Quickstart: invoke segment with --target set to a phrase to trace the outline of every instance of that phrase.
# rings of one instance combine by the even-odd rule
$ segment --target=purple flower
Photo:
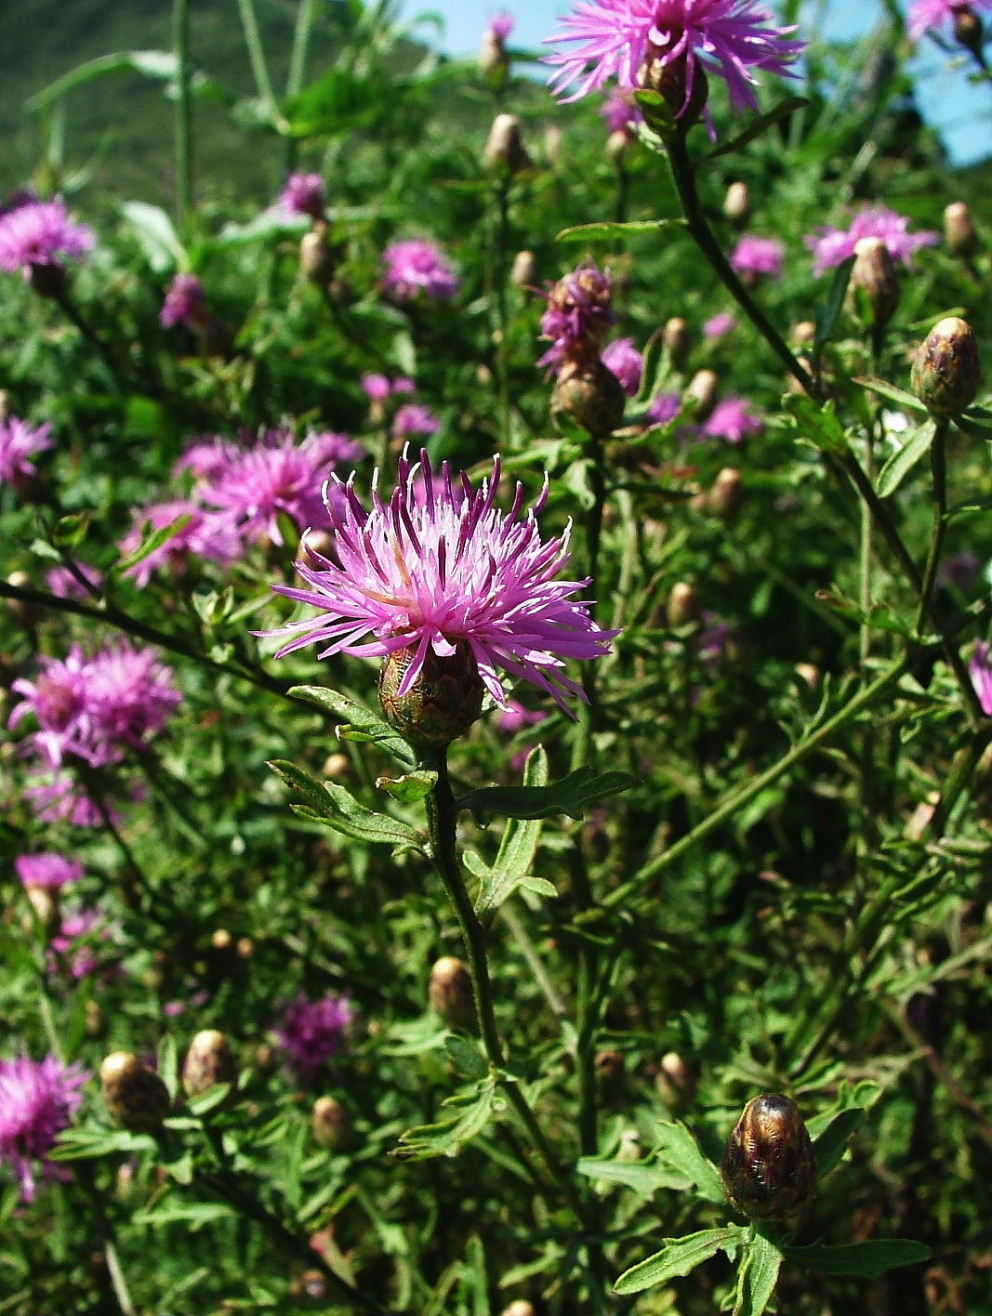
[[[89,227],[72,221],[61,198],[46,202],[28,202],[0,217],[0,269],[11,273],[22,269],[27,277],[34,265],[62,265],[63,260],[81,260],[95,245],[95,235]]]
[[[518,701],[514,699],[509,699],[505,711],[501,712],[497,719],[497,724],[500,731],[512,736],[527,726],[538,724],[547,719],[548,713],[543,710],[530,710]]]
[[[632,338],[623,338],[608,344],[601,354],[602,362],[617,378],[628,396],[634,397],[639,391],[643,374],[643,355],[634,347]]]
[[[429,436],[440,430],[440,422],[426,405],[415,403],[406,403],[398,409],[392,425],[392,435],[397,438],[407,438],[418,435]]]
[[[523,512],[523,489],[518,483],[511,510],[505,514],[494,506],[500,475],[499,459],[494,460],[493,475],[474,490],[466,475],[457,484],[446,462],[435,475],[425,452],[420,465],[412,466],[405,451],[399,463],[399,482],[387,504],[373,483],[371,512],[365,511],[353,489],[354,476],[345,487],[332,477],[345,495],[343,514],[333,527],[332,557],[309,551],[320,567],[298,562],[297,570],[310,589],[276,585],[275,591],[322,610],[315,617],[287,624],[271,634],[295,636],[279,652],[279,657],[313,642],[326,644],[318,658],[341,652],[366,657],[382,657],[405,648],[415,651],[398,692],[405,696],[420,672],[429,650],[439,657],[451,656],[463,641],[475,658],[482,681],[500,707],[507,708],[507,696],[497,666],[547,692],[567,711],[563,692],[584,698],[581,687],[561,673],[567,659],[589,660],[607,654],[616,631],[603,631],[591,618],[586,601],[572,597],[590,581],[554,579],[568,562],[568,527],[563,535],[542,544],[536,518],[547,499],[548,483],[531,511]]]
[[[200,280],[193,274],[181,273],[174,277],[167,291],[159,318],[161,325],[167,328],[180,324],[191,329],[203,324],[208,313],[204,288]]]
[[[909,267],[917,250],[923,247],[938,244],[941,235],[932,231],[924,231],[914,234],[907,232],[910,220],[883,206],[865,207],[855,215],[847,231],[824,226],[820,228],[817,236],[809,236],[805,240],[815,257],[814,272],[818,277],[854,255],[857,242],[864,238],[877,238],[883,240],[892,257]]]
[[[51,940],[47,960],[47,968],[50,975],[55,976],[64,971],[74,982],[103,972],[105,977],[119,971],[116,951],[100,953],[99,944],[113,941],[113,933],[103,912],[97,909],[82,909],[61,916],[58,930]]]
[[[743,397],[731,396],[718,403],[710,416],[702,426],[700,432],[705,437],[718,437],[732,443],[741,443],[747,436],[760,432],[763,428],[763,421],[749,410],[751,404]]]
[[[740,238],[730,258],[730,263],[735,271],[752,281],[765,277],[781,278],[785,248],[783,243],[777,239],[745,235]]]
[[[666,425],[676,417],[682,409],[682,402],[681,395],[677,393],[661,393],[652,400],[648,412],[649,418],[658,425]]]
[[[436,245],[422,238],[414,238],[393,243],[382,253],[386,268],[384,282],[387,292],[395,299],[401,301],[413,300],[421,294],[436,300],[451,300],[459,289],[459,281],[446,257]]]
[[[220,477],[230,464],[238,458],[244,451],[237,443],[230,439],[212,435],[197,439],[191,442],[182,456],[176,464],[173,473],[178,476],[188,469],[197,480],[209,481]]]
[[[22,1202],[29,1203],[35,1199],[37,1183],[32,1162],[40,1159],[44,1174],[54,1170],[44,1161],[60,1133],[67,1127],[82,1101],[80,1089],[90,1075],[78,1065],[65,1066],[54,1054],[50,1054],[38,1063],[25,1056],[0,1061],[0,1161],[10,1165],[20,1182]]]
[[[969,550],[965,550],[960,553],[949,556],[943,560],[938,569],[936,579],[937,584],[944,588],[956,588],[964,591],[970,589],[978,573],[981,564],[977,555]]]
[[[992,10],[992,0],[970,0],[966,3],[962,0],[914,0],[908,10],[907,21],[908,33],[913,41],[919,41],[929,31],[950,27],[963,11]]]
[[[354,1017],[354,1012],[348,997],[328,995],[314,1001],[302,993],[285,1008],[280,1026],[273,1030],[279,1044],[287,1054],[288,1063],[302,1082],[310,1082],[328,1059],[342,1049],[347,1029]]]
[[[46,572],[45,580],[50,592],[62,598],[84,601],[92,598],[94,592],[99,592],[102,585],[103,575],[96,567],[79,562],[73,562],[73,570],[66,566],[53,567]],[[87,589],[80,576],[90,583],[91,589]]]
[[[969,675],[983,713],[987,716],[992,716],[992,649],[985,641],[978,641],[968,665]]]
[[[192,556],[226,565],[234,561],[240,552],[240,538],[232,526],[220,516],[207,514],[192,501],[179,499],[151,505],[135,513],[133,528],[120,540],[119,551],[124,558],[138,551],[144,537],[144,526],[149,523],[153,531],[162,529],[184,516],[189,518],[186,525],[176,530],[167,540],[124,573],[133,576],[139,588],[145,588],[156,569],[167,568],[180,575],[187,567]]]
[[[30,458],[45,450],[52,448],[54,442],[51,436],[51,425],[47,423],[36,427],[14,416],[8,416],[7,420],[0,420],[0,484],[11,483],[16,487],[36,474],[36,469]]]
[[[629,137],[633,136],[636,125],[643,121],[643,115],[633,98],[631,92],[614,87],[599,112],[606,122],[608,132],[612,134],[623,132]]]
[[[594,262],[587,262],[549,287],[547,308],[541,319],[542,338],[553,340],[551,348],[539,359],[538,365],[557,369],[567,360],[579,360],[598,355],[600,341],[607,330],[615,321],[612,305],[612,277],[609,271],[601,271]]]
[[[512,32],[515,26],[515,16],[507,11],[500,11],[490,19],[487,31],[493,38],[501,43],[505,42]]]
[[[392,389],[391,381],[383,374],[373,373],[364,375],[361,380],[362,388],[371,402],[383,402],[391,395]]]
[[[706,321],[703,326],[703,336],[709,340],[714,340],[729,334],[738,328],[738,321],[730,311],[717,314]]]
[[[325,191],[324,180],[320,174],[294,174],[290,176],[280,196],[280,206],[290,214],[307,215],[315,219],[321,219],[324,215]]]
[[[23,885],[51,890],[59,889],[80,879],[83,874],[82,864],[61,854],[53,852],[44,852],[39,854],[18,856],[15,860],[15,868]]]
[[[562,21],[562,29],[546,41],[570,48],[546,57],[545,62],[559,66],[550,81],[557,92],[578,81],[579,87],[565,100],[575,100],[615,78],[622,89],[640,88],[642,67],[648,60],[664,68],[674,65],[685,83],[685,99],[677,114],[683,114],[690,104],[697,75],[714,73],[726,80],[734,112],[757,107],[755,68],[791,77],[789,66],[806,44],[785,39],[795,29],[774,27],[771,14],[753,0],[578,0],[573,13]]]

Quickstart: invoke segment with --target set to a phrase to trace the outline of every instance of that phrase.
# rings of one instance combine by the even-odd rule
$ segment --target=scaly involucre
[[[408,693],[431,650],[439,658],[453,655],[459,642],[468,644],[487,690],[503,709],[509,704],[497,667],[548,692],[566,712],[565,693],[584,698],[581,687],[561,673],[567,659],[588,660],[606,655],[617,632],[602,630],[591,618],[586,601],[572,597],[590,581],[555,579],[568,562],[568,530],[544,544],[535,519],[547,499],[547,484],[532,509],[523,511],[524,489],[518,483],[511,509],[505,513],[494,506],[501,468],[496,457],[492,476],[474,490],[466,474],[456,482],[446,462],[435,474],[424,451],[419,465],[412,465],[405,451],[399,463],[398,485],[387,503],[373,484],[371,512],[364,509],[353,488],[354,475],[345,486],[333,476],[328,493],[338,492],[331,558],[307,548],[309,561],[297,563],[297,570],[310,589],[276,585],[276,592],[322,610],[317,616],[288,624],[270,634],[295,636],[279,652],[278,657],[314,642],[326,645],[318,658],[340,653],[379,658],[402,649],[415,650],[398,694]]]

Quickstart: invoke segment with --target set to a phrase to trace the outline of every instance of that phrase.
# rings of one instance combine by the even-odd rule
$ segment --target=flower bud
[[[946,245],[954,255],[965,258],[975,256],[980,248],[981,244],[973,222],[969,206],[963,200],[949,204],[944,211],[944,234]]]
[[[101,1005],[92,998],[86,1001],[84,1023],[86,1035],[91,1038],[100,1038],[106,1034],[108,1025],[107,1017]]]
[[[591,360],[574,360],[565,362],[556,378],[551,401],[551,413],[557,422],[566,417],[595,438],[604,439],[621,425],[628,398],[615,374],[607,368],[597,356]]]
[[[510,275],[510,281],[515,287],[526,288],[535,286],[537,279],[537,262],[533,251],[527,250],[521,250],[515,255]]]
[[[641,1160],[644,1153],[640,1134],[636,1128],[625,1128],[620,1136],[616,1159],[624,1163],[635,1163]]]
[[[502,1312],[502,1316],[536,1316],[536,1310],[532,1303],[526,1300],[519,1299],[510,1303]]]
[[[350,1115],[342,1103],[330,1096],[323,1096],[316,1100],[313,1107],[311,1120],[313,1134],[316,1142],[322,1147],[332,1151],[342,1151],[350,1144],[353,1133],[353,1125]]]
[[[312,283],[326,285],[330,280],[334,272],[335,265],[328,234],[328,225],[323,221],[316,221],[313,226],[301,239],[299,252],[300,268],[305,277]]]
[[[340,780],[348,776],[351,769],[351,762],[347,755],[338,752],[330,755],[326,758],[322,768],[322,775],[328,780]]]
[[[623,1054],[616,1050],[605,1050],[595,1054],[594,1063],[596,1079],[602,1089],[606,1091],[615,1091],[623,1082],[626,1072],[626,1064]]]
[[[681,317],[672,317],[665,324],[662,333],[662,344],[674,369],[681,369],[685,364],[691,351],[692,341],[688,325],[685,319]]]
[[[691,95],[687,97],[687,66],[683,60],[662,63],[662,58],[667,52],[667,46],[660,46],[649,40],[645,59],[638,72],[637,86],[659,93],[672,113],[680,122],[683,132],[698,120],[708,100],[708,80],[700,62],[696,63],[693,73]],[[645,122],[663,136],[669,128],[668,117],[659,115],[650,107],[642,105]]]
[[[237,1065],[227,1037],[218,1030],[209,1029],[198,1032],[191,1041],[182,1066],[182,1085],[188,1097],[194,1098],[202,1095],[218,1084],[230,1084],[233,1089],[237,1082]]]
[[[752,209],[750,194],[747,183],[742,181],[735,181],[730,183],[723,204],[723,212],[726,218],[737,227],[743,228],[751,217]]]
[[[669,625],[674,628],[679,628],[688,624],[697,619],[699,612],[699,600],[694,586],[686,582],[678,582],[671,588],[666,607],[666,614]]]
[[[816,323],[810,319],[795,323],[792,327],[789,334],[789,341],[795,348],[812,347],[815,343],[817,328]]]
[[[812,1196],[815,1179],[815,1159],[809,1134],[796,1106],[789,1098],[777,1093],[760,1095],[748,1102],[727,1143],[721,1168],[724,1186],[731,1203],[744,1214],[754,1219],[787,1215],[804,1205]]]
[[[692,420],[702,423],[710,417],[716,405],[718,378],[714,371],[704,368],[695,374],[686,389],[686,399],[691,405]]]
[[[445,956],[436,961],[431,971],[428,997],[430,1006],[444,1023],[457,1028],[469,1028],[475,1020],[475,1008],[471,976],[465,964],[457,957]]]
[[[793,669],[797,676],[802,680],[813,690],[818,689],[821,683],[822,677],[822,673],[819,667],[815,664],[804,662],[797,662]]]
[[[971,6],[966,4],[952,6],[954,21],[954,34],[958,44],[971,53],[985,66],[983,53],[984,35],[982,22]]]
[[[7,598],[5,602],[11,616],[26,629],[31,630],[38,625],[43,615],[43,611],[38,605],[15,598]],[[26,589],[32,587],[33,583],[28,573],[20,570],[11,573],[7,578],[8,583],[16,588]]]
[[[484,79],[496,85],[502,85],[509,73],[510,61],[503,38],[498,31],[490,27],[484,35],[479,54],[479,66]]]
[[[877,326],[883,326],[888,323],[898,306],[901,293],[900,277],[894,260],[885,242],[878,237],[864,237],[855,244],[855,259],[850,278],[849,289],[853,298],[860,290],[870,309],[873,323]]]
[[[719,472],[707,497],[707,508],[714,515],[726,521],[731,521],[739,514],[743,502],[744,492],[740,470],[728,466]]]
[[[679,1053],[672,1051],[662,1056],[656,1078],[656,1086],[663,1101],[670,1109],[677,1110],[690,1103],[696,1094],[697,1080],[695,1072]]]
[[[412,745],[441,748],[466,733],[481,711],[484,689],[473,653],[466,642],[459,642],[453,654],[441,657],[428,649],[421,669],[408,691],[401,695],[399,691],[406,673],[414,659],[416,650],[410,647],[397,650],[385,657],[380,668],[378,693],[385,720]]]
[[[169,1110],[170,1098],[165,1084],[158,1074],[140,1062],[134,1054],[121,1050],[107,1056],[99,1068],[103,1099],[110,1117],[120,1127],[133,1132],[154,1132],[160,1127]]]
[[[918,348],[914,357],[911,375],[913,391],[929,410],[938,415],[953,416],[963,411],[973,402],[981,384],[981,367],[976,336],[965,320],[951,316],[939,321]]]
[[[519,118],[513,114],[503,113],[497,115],[492,125],[484,151],[483,160],[486,168],[494,172],[505,172],[510,175],[515,175],[532,168],[532,161],[523,143]]]
[[[606,154],[613,164],[621,165],[629,153],[631,145],[633,139],[627,131],[622,129],[610,132],[606,144]]]

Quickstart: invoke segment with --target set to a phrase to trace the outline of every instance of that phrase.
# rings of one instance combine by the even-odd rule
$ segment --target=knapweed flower
[[[992,10],[992,0],[968,0],[967,4],[959,0],[915,0],[909,7],[907,17],[907,27],[910,38],[914,41],[919,41],[930,31],[937,31],[952,28],[963,13],[985,10]]]
[[[279,1026],[273,1030],[278,1043],[285,1053],[289,1066],[301,1081],[308,1082],[313,1079],[324,1064],[343,1048],[347,1030],[354,1017],[354,1011],[348,998],[344,996],[328,995],[313,1001],[305,993],[301,994],[286,1007]]]
[[[72,911],[61,916],[57,929],[51,939],[47,957],[47,971],[53,978],[63,973],[75,982],[99,974],[103,977],[113,976],[120,972],[117,950],[106,943],[114,943],[114,933],[103,910],[92,908]]]
[[[0,421],[0,485],[9,483],[16,487],[36,474],[36,468],[30,459],[39,453],[53,447],[50,423],[34,426],[12,415]]]
[[[15,860],[15,869],[23,885],[51,890],[59,889],[79,880],[83,874],[83,868],[81,863],[66,856],[55,852],[43,852],[38,854],[18,856]]]
[[[764,428],[764,422],[751,409],[751,405],[744,397],[731,396],[718,403],[709,417],[703,424],[700,431],[701,435],[708,438],[717,437],[732,443],[740,443],[750,435],[758,433]]]
[[[440,422],[427,406],[419,403],[406,403],[399,408],[394,418],[391,432],[394,438],[407,438],[415,436],[429,436],[440,430]]]
[[[0,269],[10,272],[24,271],[26,278],[34,266],[62,266],[65,260],[81,260],[95,246],[95,235],[89,227],[72,220],[62,200],[58,198],[47,202],[28,202],[0,217]]]
[[[194,274],[180,273],[174,277],[166,293],[159,319],[162,326],[166,328],[182,325],[188,328],[194,328],[202,324],[208,314],[205,291],[201,282]]]
[[[50,1054],[38,1063],[26,1056],[0,1061],[0,1163],[8,1163],[21,1184],[21,1200],[28,1204],[35,1199],[37,1184],[34,1162],[41,1161],[43,1173],[52,1173],[45,1159],[60,1133],[69,1125],[82,1100],[80,1089],[90,1075],[78,1065],[65,1066],[54,1054]]]
[[[731,267],[749,282],[755,282],[764,277],[779,278],[782,273],[785,248],[783,243],[775,238],[764,238],[745,234],[739,240],[730,258]]]
[[[309,550],[312,563],[299,562],[296,569],[309,588],[275,585],[275,591],[321,610],[315,617],[289,623],[271,634],[292,636],[278,657],[314,642],[325,645],[318,658],[342,652],[364,657],[383,657],[407,649],[413,654],[397,694],[408,694],[429,655],[452,658],[460,644],[471,652],[483,684],[501,708],[507,708],[507,695],[497,667],[546,691],[567,711],[563,694],[584,697],[581,687],[562,673],[567,659],[588,660],[606,655],[617,632],[602,630],[591,618],[586,601],[574,598],[590,581],[555,579],[568,561],[568,530],[544,544],[535,519],[547,500],[548,483],[530,511],[523,512],[523,488],[518,484],[509,513],[494,506],[500,477],[499,459],[494,459],[493,474],[475,490],[466,475],[456,482],[446,462],[435,474],[426,455],[414,466],[405,451],[399,462],[398,485],[386,503],[373,482],[371,512],[362,507],[350,478],[346,486],[332,476],[344,496],[344,511],[333,527],[331,557]]]
[[[703,333],[705,338],[711,341],[721,338],[734,331],[738,326],[738,321],[730,311],[719,313],[703,323]]]
[[[280,205],[283,210],[293,215],[306,215],[316,219],[322,219],[324,215],[325,191],[324,181],[320,173],[302,174],[297,173],[290,176],[280,196]]]
[[[656,425],[666,425],[674,419],[682,409],[682,399],[680,393],[660,393],[652,401],[648,410],[648,416]]]
[[[604,365],[616,376],[627,395],[633,398],[639,392],[643,373],[643,356],[634,346],[632,338],[623,338],[610,343],[602,351],[601,359]]]
[[[984,641],[978,641],[968,665],[969,675],[983,713],[987,716],[992,716],[992,647]]]
[[[909,220],[884,206],[865,207],[855,215],[847,231],[822,225],[817,235],[806,237],[805,242],[814,255],[814,274],[819,277],[831,268],[835,268],[854,255],[858,241],[864,238],[877,238],[883,241],[893,259],[909,267],[916,252],[921,248],[939,243],[941,235],[932,231],[924,231],[914,234],[908,232]]]
[[[632,92],[614,88],[599,112],[607,124],[609,134],[622,133],[629,137],[633,137],[637,124],[643,121],[643,115],[639,107],[633,99]]]
[[[390,296],[399,301],[411,301],[422,295],[432,299],[444,301],[452,299],[458,291],[459,281],[449,261],[437,246],[426,239],[414,238],[395,242],[385,249],[383,256],[385,268],[384,285]]]
[[[542,337],[552,340],[552,346],[536,364],[557,369],[566,361],[583,361],[598,357],[600,340],[616,319],[612,307],[612,277],[609,271],[600,270],[594,262],[586,262],[548,289],[548,304],[541,321]]]
[[[92,598],[95,593],[99,593],[103,582],[103,573],[93,566],[76,561],[71,569],[64,565],[51,568],[46,572],[45,579],[50,592],[61,598],[85,601]]]
[[[613,77],[621,88],[636,89],[645,86],[645,72],[651,67],[676,74],[685,91],[683,103],[675,112],[677,117],[689,108],[698,83],[703,83],[707,74],[714,73],[726,80],[734,112],[757,108],[755,69],[791,77],[790,66],[806,43],[786,39],[794,29],[774,26],[772,15],[754,0],[578,0],[573,13],[564,19],[560,30],[546,41],[567,48],[545,57],[545,62],[557,66],[550,85],[558,92],[577,82],[579,87],[564,100],[574,100],[602,87]]]
[[[490,19],[487,31],[500,42],[505,42],[511,34],[515,26],[516,21],[514,15],[507,11],[500,11]]]
[[[151,505],[135,513],[134,526],[119,542],[119,551],[125,559],[135,553],[142,544],[146,523],[154,532],[186,517],[186,524],[178,527],[164,543],[127,569],[124,574],[133,576],[139,588],[145,588],[156,569],[167,568],[178,575],[186,570],[191,558],[200,558],[224,565],[233,562],[240,552],[241,540],[232,525],[219,515],[210,515],[190,500],[179,499]]]

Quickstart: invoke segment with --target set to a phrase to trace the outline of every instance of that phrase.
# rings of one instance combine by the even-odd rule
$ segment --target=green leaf
[[[476,901],[476,912],[481,916],[491,913],[507,900],[521,884],[533,890],[535,882],[539,888],[537,894],[556,896],[557,892],[551,884],[531,877],[530,871],[537,848],[542,828],[541,819],[521,820],[510,818],[506,824],[494,865],[490,869],[474,856],[471,865],[466,854],[466,863],[481,880],[481,886]],[[542,788],[547,786],[548,766],[547,756],[542,746],[538,746],[528,755],[522,780],[525,787]]]
[[[71,70],[28,100],[24,105],[31,113],[45,108],[74,88],[88,83],[109,73],[122,71],[137,72],[154,80],[174,82],[178,72],[178,61],[176,55],[170,51],[143,50],[110,53],[84,63]]]
[[[411,846],[422,851],[423,843],[421,835],[409,825],[386,815],[371,811],[357,801],[345,787],[332,783],[322,783],[288,761],[272,760],[267,765],[289,785],[301,793],[309,803],[305,805],[292,805],[293,811],[301,816],[321,823],[355,839],[385,844]]]
[[[824,1177],[839,1164],[846,1148],[848,1139],[863,1123],[867,1115],[866,1109],[855,1107],[839,1111],[831,1118],[821,1133],[813,1139],[813,1145],[818,1177]]]
[[[157,273],[163,273],[188,263],[188,257],[169,216],[162,208],[143,202],[125,202],[122,206],[123,213],[134,229],[137,237],[150,268]]]
[[[425,798],[433,789],[436,784],[438,775],[436,771],[418,770],[397,778],[381,776],[376,779],[376,788],[384,791],[393,798],[404,803],[415,803]]]
[[[736,1298],[733,1316],[761,1316],[773,1294],[784,1255],[777,1245],[763,1235],[756,1232],[747,1243],[744,1257],[739,1271]]]
[[[707,159],[711,159],[735,152],[760,136],[768,129],[798,109],[802,108],[809,103],[806,98],[798,96],[790,96],[785,98],[770,110],[752,119],[748,127],[724,144],[708,153]]]
[[[488,1063],[475,1042],[454,1033],[446,1036],[444,1045],[455,1068],[467,1079],[476,1080],[484,1079],[489,1072]]]
[[[192,1231],[217,1221],[234,1217],[236,1213],[233,1208],[225,1203],[201,1202],[159,1206],[153,1209],[136,1211],[132,1218],[134,1224],[156,1227],[179,1223],[186,1224]]]
[[[976,497],[971,497],[950,507],[947,512],[947,519],[949,520],[957,516],[966,515],[992,510],[992,495]]]
[[[177,517],[166,525],[150,533],[133,553],[114,564],[114,572],[119,575],[143,561],[172,538],[179,534],[193,519],[191,514],[186,513]]]
[[[659,232],[665,229],[677,227],[685,228],[685,220],[681,217],[673,217],[657,220],[645,221],[611,222],[603,221],[568,227],[557,234],[555,241],[571,243],[602,240],[607,241],[614,241],[625,237]]]
[[[802,1247],[785,1246],[783,1250],[786,1260],[804,1269],[835,1275],[850,1275],[873,1279],[894,1268],[926,1262],[932,1255],[932,1249],[914,1240],[889,1239],[837,1246],[813,1245]]]
[[[915,395],[884,380],[873,377],[855,377],[853,382],[894,402],[901,407],[925,415],[929,414],[926,407]]]
[[[909,471],[929,453],[935,434],[935,426],[931,420],[918,427],[898,451],[894,452],[881,469],[877,482],[877,491],[880,497],[886,498],[896,491]]]
[[[62,515],[55,524],[52,536],[53,542],[57,547],[65,549],[74,549],[81,545],[88,533],[89,525],[89,516],[85,513]]]
[[[401,1135],[398,1146],[392,1154],[399,1159],[412,1159],[419,1160],[443,1156],[453,1157],[458,1155],[463,1145],[481,1132],[493,1117],[497,1092],[495,1076],[488,1076],[466,1093],[459,1094],[443,1103],[445,1107],[454,1107],[459,1111],[449,1118],[433,1124],[411,1128]]]
[[[844,429],[837,416],[835,403],[831,400],[822,406],[806,394],[788,394],[783,399],[783,407],[789,413],[804,437],[810,439],[820,450],[839,455],[846,453],[848,449],[848,442]]]
[[[349,738],[342,733],[349,728],[355,728],[407,766],[416,766],[416,756],[408,744],[384,721],[370,710],[338,691],[324,687],[297,686],[288,691],[290,696],[309,702],[347,720],[347,728],[337,728],[337,733],[341,739]]]
[[[234,1085],[228,1082],[218,1082],[201,1095],[188,1099],[188,1106],[191,1112],[198,1117],[207,1114],[221,1106],[227,1101]]]
[[[657,1148],[658,1158],[672,1169],[685,1176],[705,1200],[725,1206],[727,1201],[720,1174],[716,1166],[704,1156],[690,1130],[679,1121],[659,1123],[660,1141]]]
[[[954,424],[967,435],[975,440],[987,442],[992,441],[992,424],[978,420],[972,412],[964,412],[952,418]]]
[[[705,1230],[679,1238],[666,1239],[660,1251],[621,1274],[614,1284],[614,1291],[622,1295],[634,1294],[678,1276],[683,1276],[722,1249],[731,1257],[740,1245],[743,1230],[736,1225]]]
[[[836,269],[831,285],[826,305],[821,316],[817,320],[814,342],[814,350],[818,355],[832,337],[844,303],[855,258],[851,256]]]
[[[318,136],[341,136],[360,128],[373,124],[382,112],[381,88],[377,80],[358,75],[344,68],[334,68],[285,102],[282,108],[289,135],[299,138]],[[391,100],[404,85],[403,80],[396,78],[390,88]]]
[[[123,1130],[99,1129],[67,1129],[59,1135],[57,1143],[45,1156],[58,1162],[94,1158],[100,1158],[113,1154],[133,1156],[156,1151],[158,1144],[152,1135],[135,1133]]]
[[[584,809],[604,797],[627,790],[635,784],[636,779],[628,773],[617,770],[600,773],[585,765],[549,786],[490,787],[477,790],[459,798],[457,802],[459,809],[470,809],[478,815],[498,814],[521,819],[542,819],[563,813],[577,820],[582,818]]]
[[[689,1180],[683,1175],[671,1172],[656,1164],[615,1160],[602,1160],[594,1158],[581,1158],[576,1165],[577,1172],[594,1179],[623,1185],[648,1198],[661,1189],[684,1190],[690,1186]]]

